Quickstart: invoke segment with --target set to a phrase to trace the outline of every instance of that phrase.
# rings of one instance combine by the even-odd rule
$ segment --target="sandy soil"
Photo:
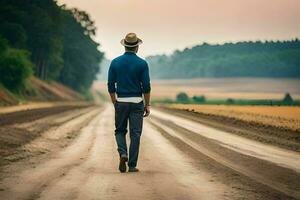
[[[44,154],[31,154],[28,158],[7,164],[1,169],[0,192],[0,199],[87,199],[210,199],[292,199],[299,198],[299,178],[298,163],[289,161],[294,158],[298,159],[299,154],[290,152],[260,144],[261,151],[251,152],[249,141],[243,138],[219,142],[216,138],[206,137],[204,133],[210,130],[210,135],[224,136],[226,138],[233,135],[225,132],[220,132],[190,120],[185,121],[186,124],[182,124],[186,119],[159,112],[154,110],[151,118],[145,120],[139,163],[140,173],[118,173],[118,158],[113,132],[113,106],[105,105],[104,110],[98,109],[86,109],[81,115],[69,117],[75,113],[69,112],[57,117],[62,123],[55,128],[46,129],[40,136],[26,143],[21,148],[34,151],[47,149]],[[23,128],[35,126],[26,122],[9,125]],[[266,149],[279,154],[277,158],[273,159],[270,152],[264,152]],[[200,134],[190,127],[202,129],[204,134]],[[255,153],[265,156],[264,160]],[[242,151],[237,151],[235,147],[240,147]],[[291,162],[287,165],[282,165],[283,162]],[[270,177],[271,173],[275,174],[275,178]],[[241,146],[241,140],[246,147]]]

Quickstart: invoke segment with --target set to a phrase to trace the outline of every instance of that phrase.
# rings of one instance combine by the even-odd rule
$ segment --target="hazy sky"
[[[95,21],[98,29],[96,40],[101,43],[101,50],[105,51],[107,57],[112,58],[122,53],[123,49],[119,42],[127,32],[136,32],[143,39],[144,43],[140,48],[140,55],[145,56],[163,53],[170,53],[176,49],[180,49],[204,42],[219,43],[230,41],[264,39],[288,39],[300,37],[300,0],[59,0],[60,3],[65,3],[70,7],[76,7],[88,12]]]

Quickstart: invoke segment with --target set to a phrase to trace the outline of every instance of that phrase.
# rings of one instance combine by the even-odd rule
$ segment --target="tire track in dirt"
[[[85,156],[81,158],[83,162],[81,162],[76,165],[72,166],[69,170],[64,173],[64,175],[49,183],[48,183],[47,187],[43,189],[37,199],[49,200],[56,199],[76,199],[80,193],[80,189],[91,177],[88,175],[94,174],[98,167],[100,162],[99,159],[101,159],[100,155],[102,155],[104,146],[103,140],[101,137],[105,131],[105,127],[112,125],[108,123],[109,119],[106,117],[108,110],[106,109],[95,121],[87,126],[93,126],[90,132],[93,136],[89,150]],[[111,132],[106,132],[106,134],[111,134]]]
[[[72,138],[76,137],[76,131],[85,125],[91,117],[101,110],[101,108],[95,107],[88,107],[86,108],[79,108],[67,111],[54,115],[47,116],[40,119],[29,122],[17,124],[8,125],[0,127],[0,156],[1,154],[0,163],[1,167],[13,162],[17,162],[23,159],[39,154],[43,154],[49,151],[52,151],[48,145],[55,143],[55,145],[51,145],[51,148],[55,148],[59,145],[64,145],[69,142],[70,142]],[[33,142],[37,140],[41,141],[43,138],[44,142]],[[31,145],[36,144],[38,149]],[[32,148],[26,148],[26,146],[30,146],[30,144]],[[64,136],[67,137],[68,141],[65,140]],[[65,124],[70,124],[70,126],[65,126]],[[35,149],[38,150],[33,154]],[[57,140],[55,141],[49,141],[51,140]],[[62,136],[59,138],[58,136]]]

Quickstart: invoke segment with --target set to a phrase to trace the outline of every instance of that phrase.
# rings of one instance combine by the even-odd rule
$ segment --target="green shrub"
[[[26,79],[32,74],[32,64],[29,57],[30,56],[28,52],[24,50],[15,49],[9,48],[8,49],[6,45],[7,45],[5,41],[0,39],[0,46],[3,46],[7,48],[5,51],[2,51],[0,57],[0,83],[2,83],[4,87],[12,91],[17,91],[21,89],[25,84]]]

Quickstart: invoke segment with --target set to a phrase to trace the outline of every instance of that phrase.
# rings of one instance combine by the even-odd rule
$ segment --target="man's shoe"
[[[139,169],[134,167],[133,168],[129,168],[129,171],[127,172],[139,172]]]
[[[120,156],[119,171],[122,173],[126,172],[126,162],[128,161],[128,157],[126,155],[122,155]]]

